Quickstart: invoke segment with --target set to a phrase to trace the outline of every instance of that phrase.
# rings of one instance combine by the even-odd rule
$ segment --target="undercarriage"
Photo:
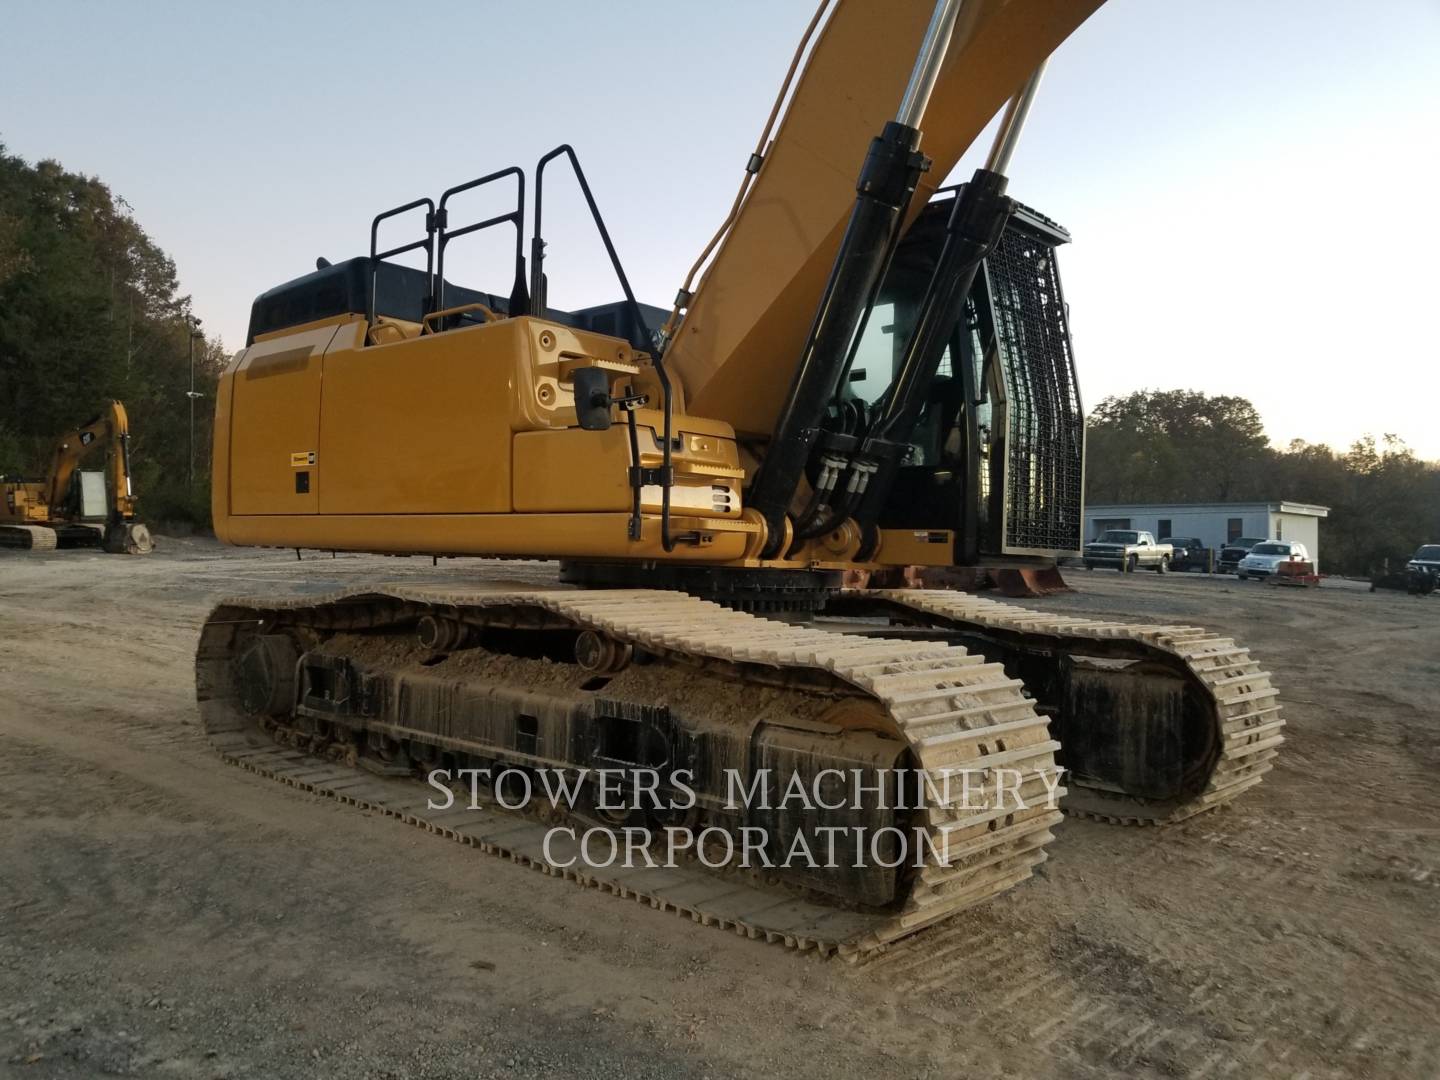
[[[100,523],[68,522],[51,525],[22,525],[0,524],[0,547],[5,547],[42,551],[78,548],[99,548],[113,554],[144,554],[153,550],[153,541],[146,525],[125,521],[118,523]]]
[[[948,590],[852,590],[832,595],[821,613],[766,619],[672,590],[404,588],[275,601],[227,600],[206,622],[197,659],[197,691],[207,734],[226,760],[306,789],[384,812],[462,842],[754,937],[853,958],[1022,883],[1042,860],[1063,809],[1115,821],[1159,824],[1213,808],[1260,781],[1282,739],[1276,693],[1244,648],[1194,628],[1130,626],[1048,615]]]

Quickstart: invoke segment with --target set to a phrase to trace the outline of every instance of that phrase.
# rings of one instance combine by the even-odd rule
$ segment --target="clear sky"
[[[667,305],[690,262],[724,213],[789,57],[814,7],[810,0],[451,3],[0,0],[0,137],[10,152],[103,177],[174,260],[207,330],[240,348],[253,295],[312,268],[315,257],[363,254],[375,212],[513,163],[527,167],[557,142],[575,145],[640,298]],[[1244,394],[1257,404],[1277,445],[1298,437],[1342,447],[1363,433],[1397,432],[1425,457],[1440,459],[1440,348],[1433,326],[1440,300],[1440,3],[1435,0],[1110,0],[1054,57],[1011,172],[1013,194],[1069,227],[1076,241],[1061,257],[1086,402],[1144,387]],[[572,189],[557,181],[545,212],[555,306],[609,301],[618,295]],[[503,292],[503,245],[460,250],[454,279]]]

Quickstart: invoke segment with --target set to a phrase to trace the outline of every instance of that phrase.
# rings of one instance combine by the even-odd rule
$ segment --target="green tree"
[[[132,456],[142,511],[150,520],[208,525],[209,451],[215,380],[225,360],[218,342],[196,340],[196,387],[203,394],[196,412],[196,483],[189,483],[189,353],[192,318],[190,298],[180,294],[174,262],[147,236],[126,205],[98,179],[70,172],[52,160],[30,165],[0,145],[0,309],[7,313],[0,323],[0,471],[36,475],[43,472],[49,446],[57,435],[87,420],[105,398],[124,401],[132,422]]]
[[[1385,565],[1398,566],[1422,542],[1440,542],[1440,465],[1419,461],[1398,437],[1386,434],[1379,442],[1369,435],[1341,454],[1327,446],[1295,440],[1284,451],[1269,447],[1258,410],[1243,397],[1205,395],[1195,391],[1142,391],[1101,401],[1087,424],[1087,499],[1099,503],[1201,502],[1287,499],[1329,506],[1331,515],[1320,524],[1325,566],[1330,572],[1364,575]]]
[[[1264,465],[1268,446],[1259,412],[1247,399],[1230,396],[1210,397],[1199,391],[1143,391],[1102,400],[1092,413],[1087,428],[1089,459],[1087,466],[1091,499],[1102,502],[1165,501],[1224,501],[1247,497]]]
[[[1379,446],[1371,435],[1356,442],[1344,458],[1351,481],[1348,498],[1337,521],[1336,532],[1343,538],[1347,558],[1358,570],[1371,571],[1385,564],[1398,567],[1428,536],[1434,520],[1434,507],[1426,498],[1427,490],[1433,488],[1430,468],[1420,461],[1396,435],[1386,434]]]

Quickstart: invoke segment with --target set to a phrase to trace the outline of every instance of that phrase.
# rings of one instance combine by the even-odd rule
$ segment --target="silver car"
[[[1291,541],[1267,541],[1258,544],[1241,560],[1237,568],[1237,575],[1242,581],[1251,578],[1262,579],[1272,574],[1279,563],[1293,560],[1308,561],[1309,557],[1305,544]]]

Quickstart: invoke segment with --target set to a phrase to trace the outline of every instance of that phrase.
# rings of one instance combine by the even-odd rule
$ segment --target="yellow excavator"
[[[669,314],[636,302],[575,151],[561,145],[527,173],[511,166],[376,216],[368,256],[331,264],[261,294],[252,308],[247,344],[223,373],[217,400],[212,511],[217,535],[229,544],[555,561],[559,572],[516,561],[433,583],[223,602],[201,630],[196,687],[205,730],[224,758],[269,777],[398,817],[470,845],[747,935],[853,956],[918,930],[1024,881],[1041,860],[1064,809],[1116,822],[1161,825],[1228,802],[1261,780],[1282,741],[1278,694],[1245,648],[1200,628],[1130,624],[1036,612],[933,584],[958,567],[1045,567],[1082,548],[1083,418],[1057,261],[1065,230],[1007,195],[1005,173],[1048,57],[1100,0],[839,0],[821,5],[805,34],[725,223],[694,265]],[[545,180],[557,166],[577,178],[624,301],[571,312],[546,303]],[[492,229],[514,243],[514,279],[484,291],[446,278],[452,243]],[[597,827],[647,840],[618,863],[564,845]],[[995,115],[1002,119],[986,164],[955,189],[939,185]],[[452,200],[479,187],[513,196],[506,213],[457,221]],[[822,852],[838,831],[873,838],[856,856],[791,860],[795,847]],[[605,775],[659,776],[641,799],[607,800]],[[647,839],[683,829],[701,840],[652,866]],[[577,782],[574,800],[525,799],[552,773]],[[933,782],[960,772],[976,782],[978,798]],[[924,857],[896,859],[894,848],[907,835]],[[585,829],[555,842],[557,818]],[[831,790],[854,774],[856,799]]]
[[[154,548],[147,526],[135,520],[135,501],[130,461],[128,414],[120,401],[110,401],[96,417],[56,439],[44,481],[0,480],[0,545],[49,551],[58,547],[100,547],[115,554],[146,554]],[[80,463],[98,447],[107,452],[104,472],[81,472]],[[102,513],[92,513],[94,507],[103,507]]]

